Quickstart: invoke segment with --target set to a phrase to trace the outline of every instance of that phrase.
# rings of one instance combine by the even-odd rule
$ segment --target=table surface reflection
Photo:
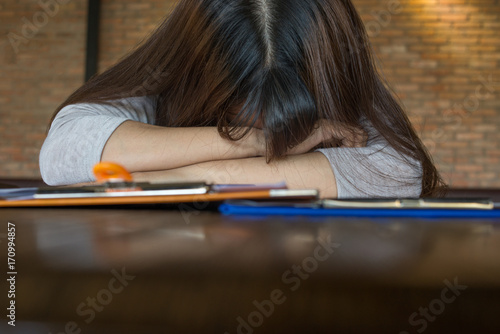
[[[395,218],[387,219],[222,216],[215,211],[200,211],[175,208],[137,207],[128,209],[108,208],[68,209],[1,209],[0,214],[3,229],[0,233],[1,263],[7,263],[7,221],[16,225],[16,290],[17,320],[20,326],[31,326],[29,332],[68,332],[66,327],[86,333],[127,332],[209,333],[294,332],[400,332],[417,333],[425,327],[426,332],[480,330],[485,333],[499,331],[500,291],[500,220],[444,220]],[[443,290],[450,286],[459,286],[452,303],[435,302],[443,299]],[[420,306],[430,308],[435,313],[419,315]]]

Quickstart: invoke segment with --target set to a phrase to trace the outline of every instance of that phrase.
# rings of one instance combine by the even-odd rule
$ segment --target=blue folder
[[[424,218],[465,218],[469,219],[474,218],[489,219],[500,218],[500,209],[496,208],[487,210],[473,209],[458,209],[400,208],[396,209],[390,208],[325,208],[320,205],[286,204],[287,203],[272,205],[262,203],[246,201],[227,201],[219,206],[219,211],[225,215],[242,215],[265,216],[322,216],[345,217],[401,217]]]

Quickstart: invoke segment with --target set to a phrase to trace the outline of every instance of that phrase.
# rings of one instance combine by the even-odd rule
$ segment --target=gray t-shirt
[[[102,153],[107,141],[112,134],[123,122],[131,120],[149,124],[155,124],[155,97],[135,97],[116,101],[112,105],[81,103],[67,106],[60,111],[53,122],[40,154],[40,168],[43,179],[48,185],[63,185],[94,181],[92,169],[96,163],[100,162]],[[336,179],[339,198],[384,197],[419,197],[421,190],[421,170],[420,165],[402,156],[389,146],[386,141],[377,136],[374,128],[368,128],[368,142],[365,148],[330,148],[317,150],[325,155],[330,163]]]

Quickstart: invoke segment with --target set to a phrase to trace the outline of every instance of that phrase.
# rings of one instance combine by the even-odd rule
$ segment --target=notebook
[[[77,187],[54,187],[7,189],[0,189],[0,207],[32,207],[55,206],[75,206],[151,204],[215,201],[221,201],[231,199],[277,200],[292,200],[305,201],[316,200],[319,196],[318,191],[313,189],[289,190],[284,183],[273,184],[241,185],[212,185],[204,182],[170,183],[155,184],[147,183],[119,182],[110,182],[105,184]]]
[[[17,189],[0,189],[0,207],[34,207],[57,206],[89,206],[112,205],[152,204],[175,203],[192,203],[222,201],[230,199],[279,200],[316,200],[319,196],[319,191],[311,189],[295,190],[288,189],[284,182],[273,184],[246,184],[241,185],[219,184],[208,184],[202,181],[198,182],[164,183],[141,183],[135,182],[131,173],[121,165],[113,162],[100,162],[93,167],[93,172],[96,180],[95,184],[82,186],[62,187],[25,188]]]
[[[219,211],[226,215],[245,215],[268,216],[280,215],[285,216],[322,216],[345,217],[412,217],[435,218],[500,218],[500,209],[490,199],[360,199],[340,200],[327,199],[301,203],[295,203],[286,201],[268,202],[261,202],[249,200],[238,200],[226,201],[219,207]]]

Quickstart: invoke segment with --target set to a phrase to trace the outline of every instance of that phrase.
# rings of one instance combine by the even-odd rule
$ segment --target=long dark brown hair
[[[177,6],[151,36],[120,62],[100,75],[95,76],[70,96],[58,109],[52,118],[65,106],[77,103],[107,103],[128,97],[149,96],[156,98],[156,125],[171,127],[217,126],[221,136],[231,140],[240,140],[246,133],[244,125],[253,124],[261,118],[268,148],[268,161],[283,157],[289,149],[304,141],[312,132],[317,121],[324,118],[359,128],[362,120],[368,121],[396,151],[421,165],[423,171],[421,196],[435,196],[441,194],[445,186],[422,143],[416,134],[402,108],[377,70],[364,26],[350,0],[180,0]],[[227,116],[236,110],[237,116],[232,119]]]

